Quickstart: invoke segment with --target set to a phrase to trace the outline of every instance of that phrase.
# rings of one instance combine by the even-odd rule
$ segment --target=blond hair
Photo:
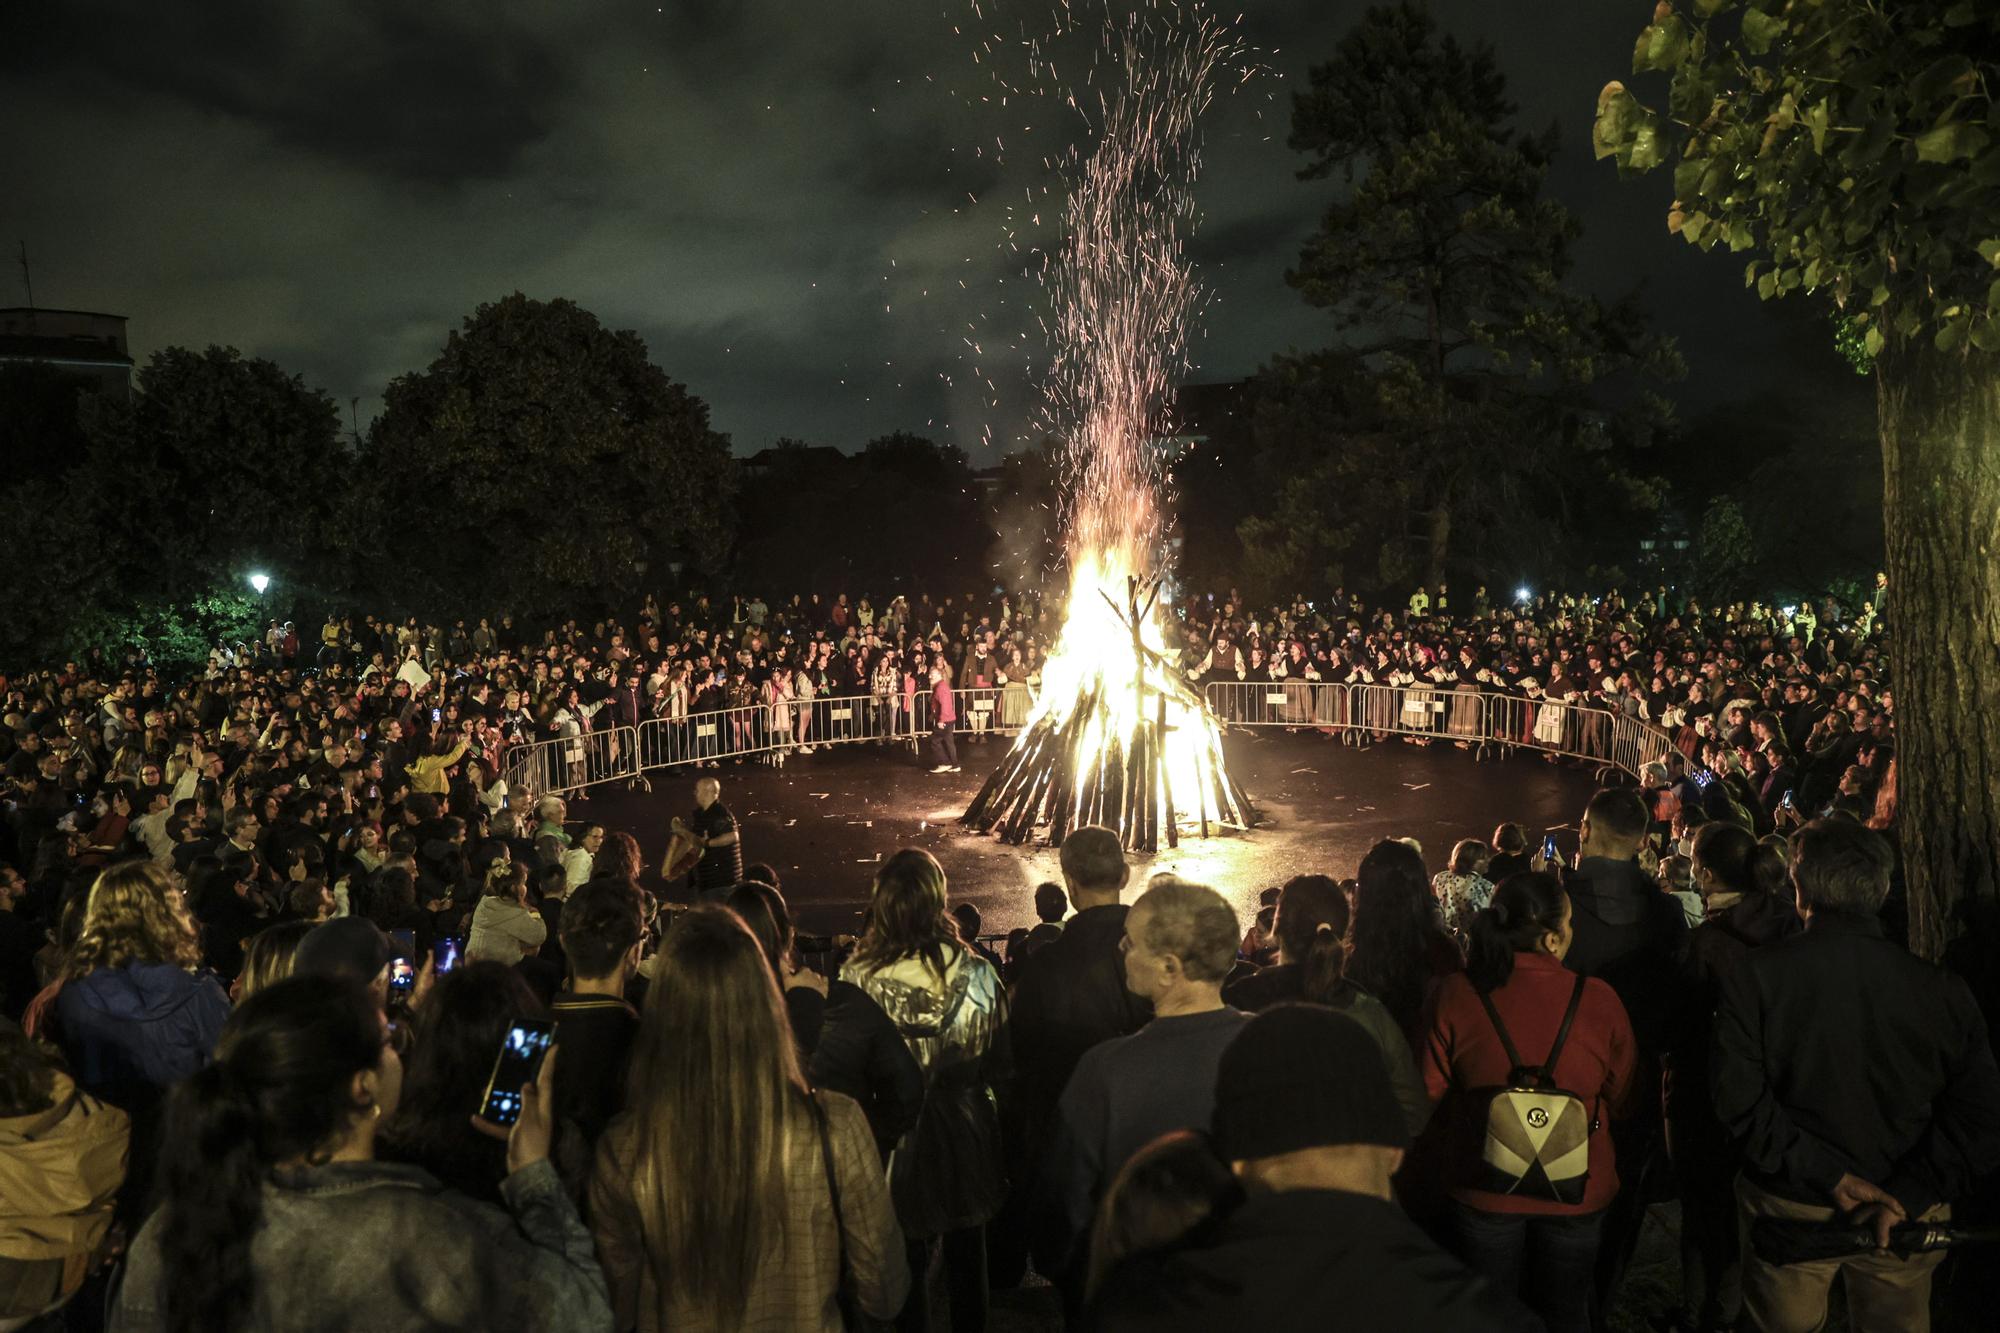
[[[120,968],[136,963],[170,963],[193,972],[203,965],[199,936],[172,873],[148,860],[133,860],[110,866],[99,874],[88,895],[82,931],[64,971],[73,979],[102,968]]]

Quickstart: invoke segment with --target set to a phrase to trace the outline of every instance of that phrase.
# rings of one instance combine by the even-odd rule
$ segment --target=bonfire
[[[1150,5],[1107,26],[1105,50],[1116,70],[1102,81],[1091,151],[1074,159],[1062,240],[1044,275],[1054,355],[1045,384],[1044,428],[1063,442],[1065,547],[1069,578],[1066,619],[1043,673],[1042,692],[1013,748],[962,817],[964,822],[1018,844],[1042,831],[1052,846],[1085,823],[1110,826],[1129,849],[1174,847],[1183,833],[1249,827],[1255,816],[1248,799],[1227,772],[1218,724],[1174,660],[1167,638],[1166,456],[1160,442],[1172,435],[1171,390],[1186,366],[1189,321],[1200,297],[1183,250],[1199,156],[1195,128],[1221,72],[1240,64],[1244,51],[1227,26],[1199,14],[1196,5]]]

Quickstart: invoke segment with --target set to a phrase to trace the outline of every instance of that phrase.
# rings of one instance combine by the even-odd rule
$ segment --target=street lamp
[[[261,597],[267,590],[271,581],[270,577],[262,572],[249,574],[248,581],[255,593]]]

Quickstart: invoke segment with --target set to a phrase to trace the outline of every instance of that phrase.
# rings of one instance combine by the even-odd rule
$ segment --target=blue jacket
[[[85,1091],[130,1111],[148,1109],[158,1102],[169,1087],[203,1067],[211,1057],[230,1007],[226,994],[211,972],[191,973],[171,963],[139,963],[117,968],[102,968],[64,985],[55,1002],[62,1044],[76,1081]]]

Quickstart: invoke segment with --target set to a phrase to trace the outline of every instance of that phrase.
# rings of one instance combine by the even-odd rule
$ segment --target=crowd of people
[[[167,1330],[344,1327],[701,1328],[986,1327],[991,1291],[1046,1277],[1074,1328],[1319,1327],[1336,1308],[1359,1326],[1599,1328],[1616,1303],[1648,1203],[1679,1197],[1684,1282],[1664,1326],[1816,1329],[1840,1275],[1854,1327],[1923,1327],[1935,1256],[1887,1253],[1781,1266],[1746,1244],[1748,1219],[1854,1219],[1877,1231],[1938,1217],[2000,1163],[2000,1074],[1965,985],[1911,958],[1897,940],[1893,717],[1876,600],[1859,612],[1676,603],[1668,593],[1453,605],[1445,587],[1375,616],[1342,597],[1250,613],[1234,598],[1177,599],[1190,678],[1476,688],[1654,723],[1677,742],[1657,769],[1591,800],[1571,857],[1511,826],[1452,847],[1435,872],[1412,842],[1383,841],[1355,867],[1304,867],[1245,921],[1214,888],[1158,875],[1136,890],[1115,833],[1074,830],[1027,927],[993,950],[928,853],[906,848],[881,862],[860,934],[809,966],[776,872],[747,862],[717,779],[704,774],[674,843],[689,893],[651,876],[633,833],[571,818],[571,795],[506,787],[511,746],[788,693],[876,695],[893,712],[914,688],[1034,688],[1056,619],[1036,598],[650,602],[631,628],[327,620],[314,646],[282,624],[181,682],[133,661],[82,661],[5,680],[7,816],[0,866],[0,1327],[89,1327],[82,1290],[116,1277],[112,1327]],[[555,1044],[504,1125],[484,1115],[500,1053],[522,1023],[551,1023]]]

